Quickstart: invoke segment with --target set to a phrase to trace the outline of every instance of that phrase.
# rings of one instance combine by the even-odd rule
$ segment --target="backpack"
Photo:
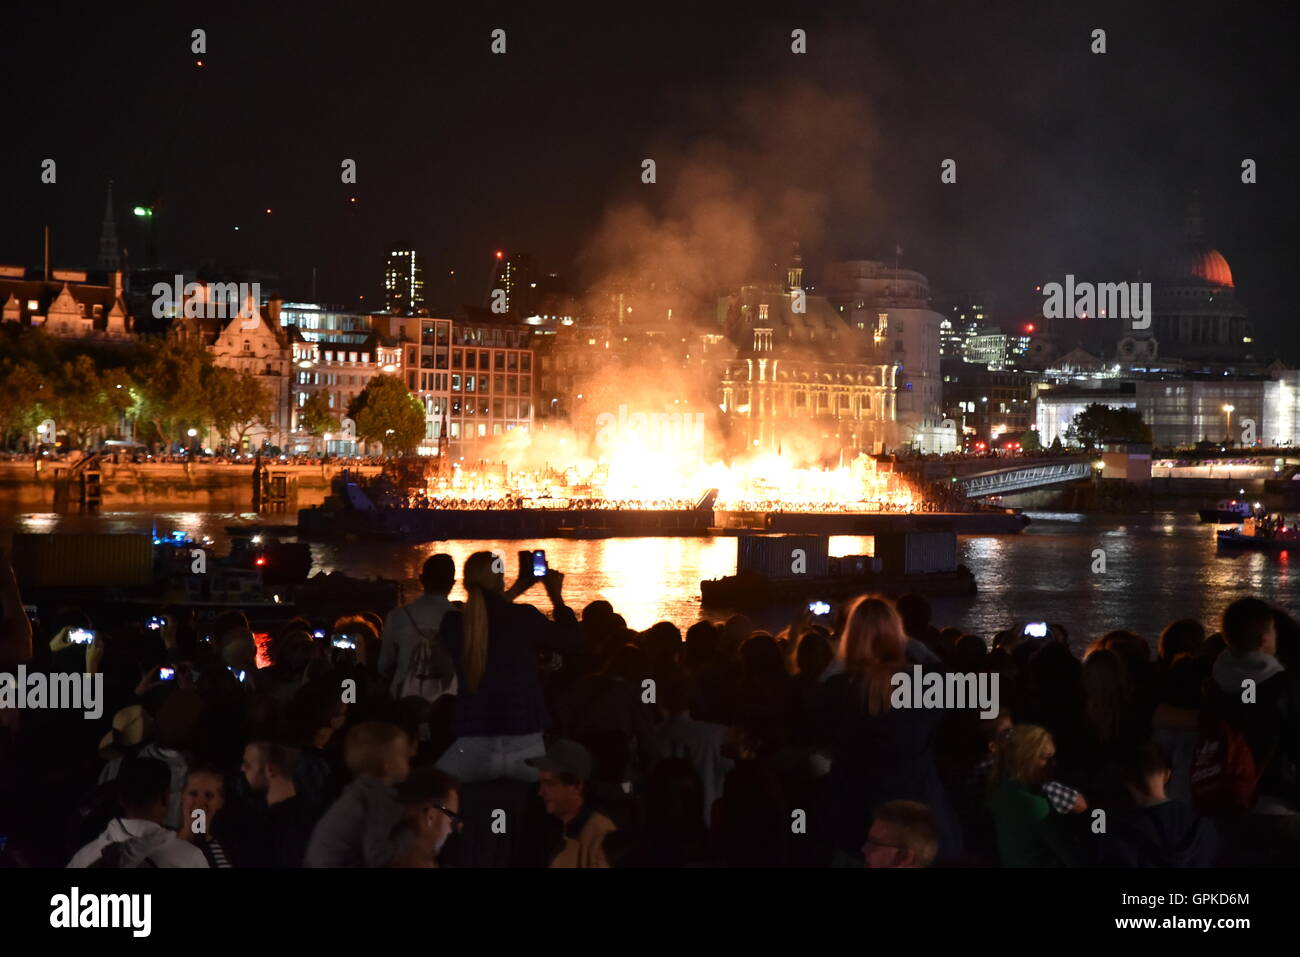
[[[419,627],[408,608],[403,608],[404,613],[421,639],[412,652],[409,669],[398,690],[398,699],[409,697],[420,697],[432,703],[449,691],[455,673],[449,666],[449,657],[435,634],[428,634]]]
[[[1242,733],[1222,718],[1207,715],[1203,718],[1191,769],[1191,790],[1193,802],[1197,809],[1209,815],[1217,815],[1248,811],[1254,806],[1264,766],[1257,762],[1248,742]]]

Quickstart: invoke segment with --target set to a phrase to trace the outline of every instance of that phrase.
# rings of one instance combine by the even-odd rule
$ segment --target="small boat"
[[[1198,514],[1200,522],[1214,524],[1238,524],[1254,515],[1259,508],[1258,502],[1253,506],[1247,502],[1234,499],[1220,501],[1212,508],[1199,509]]]
[[[1242,548],[1273,552],[1300,551],[1300,529],[1293,525],[1289,526],[1285,525],[1285,517],[1264,515],[1259,517],[1250,517],[1243,522],[1241,529],[1231,529],[1219,530],[1216,537],[1219,546],[1223,548]]]

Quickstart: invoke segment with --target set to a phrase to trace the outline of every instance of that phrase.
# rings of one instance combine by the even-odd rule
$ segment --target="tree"
[[[416,447],[425,434],[425,410],[419,399],[409,392],[400,378],[388,375],[380,375],[371,379],[365,388],[350,404],[347,415],[355,421],[357,436],[368,444],[381,443],[387,451],[408,451]]]
[[[299,413],[299,424],[308,434],[318,438],[329,432],[337,431],[341,424],[330,408],[328,398],[324,392],[313,392],[307,398]]]
[[[1037,430],[1029,429],[1022,434],[1020,441],[1021,450],[1025,452],[1037,452],[1042,450],[1041,439]]]
[[[189,427],[207,424],[212,417],[203,388],[212,364],[209,353],[197,342],[162,338],[149,341],[144,345],[136,371],[139,384],[132,389],[131,415],[138,421],[151,425],[157,439],[168,447]]]
[[[63,364],[55,386],[51,411],[57,424],[62,425],[73,438],[78,449],[85,447],[91,435],[100,430],[111,428],[127,410],[131,401],[127,378],[123,370],[110,370],[100,373],[92,357],[82,354]]]
[[[34,363],[25,359],[14,361],[6,360],[0,361],[0,445],[7,445],[10,435],[15,432],[21,433],[33,431],[37,425],[48,413],[52,397],[52,389],[47,387],[46,377]]]
[[[223,367],[213,367],[207,372],[204,391],[209,401],[209,412],[213,424],[225,441],[233,430],[236,436],[235,447],[242,448],[245,437],[256,423],[269,423],[273,410],[273,398],[256,376],[246,371],[238,371]]]
[[[1141,415],[1135,408],[1112,408],[1099,403],[1092,403],[1075,416],[1066,434],[1068,439],[1083,445],[1089,451],[1107,442],[1140,443],[1152,443],[1152,434],[1150,427],[1142,420]]]

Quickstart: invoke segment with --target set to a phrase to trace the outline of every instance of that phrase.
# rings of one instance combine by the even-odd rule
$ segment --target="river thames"
[[[1065,625],[1076,650],[1091,637],[1114,628],[1129,628],[1153,641],[1165,624],[1178,617],[1197,617],[1212,631],[1225,605],[1248,594],[1297,611],[1296,569],[1300,556],[1217,552],[1213,526],[1199,524],[1195,515],[1172,512],[1119,517],[1030,511],[1032,522],[1021,535],[961,538],[960,559],[974,572],[979,592],[969,597],[933,599],[936,625],[956,625],[988,640],[999,630],[1019,622],[1043,619]],[[401,545],[358,542],[311,545],[317,570],[396,579],[406,584],[408,599],[419,593],[416,577],[425,557],[440,551],[452,554],[459,566],[472,551],[492,550],[506,557],[508,580],[513,578],[519,548],[545,548],[551,566],[565,573],[565,600],[576,609],[597,598],[605,598],[638,631],[664,618],[684,628],[700,616],[699,581],[734,572],[737,541],[731,537],[711,538],[632,538],[599,540],[461,541]],[[222,555],[229,544],[225,526],[293,522],[293,514],[261,517],[251,514],[150,511],[105,512],[94,516],[9,512],[0,512],[0,540],[16,532],[166,532],[180,528],[197,538],[210,535]],[[871,552],[871,539],[837,535],[830,540],[831,554],[863,554]],[[776,629],[787,623],[791,609],[777,609],[766,615],[752,615],[762,626]],[[539,587],[523,599],[544,605]],[[1093,572],[1099,565],[1098,550],[1104,551],[1105,572]],[[709,609],[708,618],[725,617],[725,611]],[[458,584],[451,597],[464,597]]]

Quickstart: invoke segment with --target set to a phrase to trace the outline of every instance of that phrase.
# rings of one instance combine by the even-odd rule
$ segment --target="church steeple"
[[[112,180],[109,180],[104,217],[101,228],[101,233],[99,247],[98,268],[112,272],[120,269],[120,254],[113,213],[112,200]]]
[[[787,291],[791,292],[803,289],[802,278],[803,269],[799,243],[796,239],[793,244],[792,258],[787,273]]]

